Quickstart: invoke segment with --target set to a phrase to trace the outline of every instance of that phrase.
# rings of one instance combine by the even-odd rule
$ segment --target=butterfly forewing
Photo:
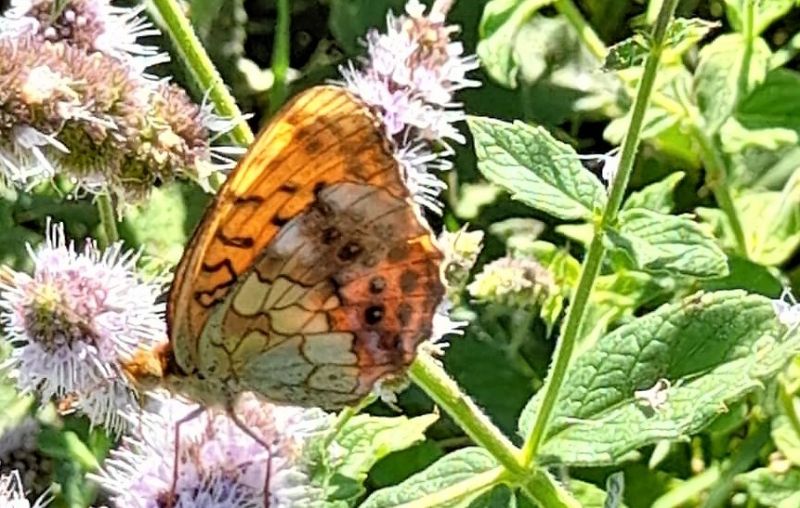
[[[381,376],[399,371],[413,359],[415,347],[429,333],[432,316],[443,292],[439,277],[441,255],[432,242],[430,232],[416,214],[390,146],[370,111],[342,88],[320,87],[304,92],[281,111],[267,127],[227,181],[203,219],[177,271],[169,303],[170,333],[177,362],[185,372],[198,372],[207,377],[233,377],[243,389],[251,389],[275,401],[334,407],[359,400]]]

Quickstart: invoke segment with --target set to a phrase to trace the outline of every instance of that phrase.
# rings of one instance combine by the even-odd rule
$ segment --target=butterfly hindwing
[[[199,371],[205,376],[234,376],[244,389],[252,389],[273,400],[333,407],[358,400],[378,378],[398,371],[412,361],[416,346],[429,332],[432,315],[443,294],[438,271],[441,255],[410,201],[399,167],[379,124],[367,108],[345,90],[335,87],[319,87],[306,91],[288,104],[262,133],[220,191],[204,217],[179,266],[169,302],[170,334],[178,364],[187,372]]]

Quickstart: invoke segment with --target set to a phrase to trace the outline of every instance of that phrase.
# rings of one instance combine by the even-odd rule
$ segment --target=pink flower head
[[[101,252],[92,241],[80,251],[65,238],[63,225],[48,225],[46,240],[37,250],[29,249],[34,266],[32,275],[6,270],[0,276],[0,319],[13,346],[8,363],[21,391],[37,393],[44,399],[76,397],[75,407],[88,415],[93,423],[104,425],[113,431],[120,430],[119,410],[135,402],[135,393],[123,372],[120,362],[129,359],[137,347],[159,342],[165,335],[163,316],[164,306],[156,301],[162,291],[159,283],[145,281],[135,270],[138,254],[123,251],[120,242]]]
[[[437,195],[445,185],[429,172],[434,169],[449,169],[451,164],[443,158],[453,152],[445,145],[449,141],[462,143],[466,140],[453,124],[466,118],[461,105],[453,100],[455,92],[466,87],[478,86],[479,82],[466,78],[467,73],[479,66],[474,56],[464,56],[462,43],[451,41],[451,36],[458,28],[445,25],[443,12],[435,4],[429,14],[424,14],[425,7],[417,0],[410,0],[406,5],[406,14],[400,16],[388,15],[386,34],[371,29],[366,36],[367,55],[358,67],[352,63],[340,69],[347,87],[375,110],[381,118],[386,132],[396,143],[396,156],[403,166],[407,183],[412,194],[417,202],[434,210],[441,210]],[[434,143],[441,143],[446,148],[443,152],[434,151]]]
[[[135,508],[158,508],[172,494],[175,508],[263,507],[267,499],[271,508],[289,508],[320,499],[319,489],[311,485],[302,457],[304,439],[320,432],[330,424],[328,416],[321,410],[274,406],[244,394],[236,404],[235,412],[240,423],[264,442],[259,443],[245,431],[225,412],[206,410],[180,424],[179,441],[175,443],[175,425],[196,409],[175,399],[162,400],[157,412],[129,415],[136,424],[129,427],[136,433],[123,438],[122,447],[113,451],[99,474],[93,476],[112,496],[115,506]],[[173,473],[176,448],[178,459],[177,476]]]

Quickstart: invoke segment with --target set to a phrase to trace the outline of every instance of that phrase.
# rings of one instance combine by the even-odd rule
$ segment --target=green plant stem
[[[525,481],[519,485],[522,491],[532,500],[537,502],[540,506],[548,508],[560,507],[579,508],[582,506],[569,492],[547,473],[540,469],[534,469]]]
[[[449,377],[437,360],[425,351],[419,351],[415,360],[411,365],[408,371],[410,378],[419,386],[440,406],[445,410],[476,444],[480,445],[490,453],[511,473],[517,475],[524,475],[525,471],[518,459],[519,451],[502,433],[470,398],[462,392],[454,380]]]
[[[689,129],[692,136],[698,144],[702,161],[707,173],[707,182],[720,208],[725,214],[728,220],[736,242],[737,253],[747,256],[746,236],[727,182],[727,169],[724,161],[712,141],[703,129],[704,122],[696,115],[690,115],[689,122]]]
[[[410,378],[428,394],[438,405],[444,409],[475,443],[487,450],[503,467],[508,474],[511,482],[519,485],[537,504],[551,508],[576,508],[580,506],[570,494],[543,471],[537,470],[529,471],[524,468],[519,459],[519,450],[492,423],[489,419],[468,396],[464,394],[438,362],[428,352],[420,351],[408,371]]]
[[[581,40],[589,50],[598,60],[602,61],[605,59],[607,52],[605,45],[590,25],[583,17],[576,5],[570,0],[556,0],[553,5],[559,13],[563,15],[576,30]]]
[[[116,215],[110,194],[99,194],[96,198],[96,203],[104,238],[104,247],[108,247],[119,240],[116,218]]]
[[[347,406],[341,410],[337,417],[333,427],[324,440],[324,448],[327,449],[330,445],[338,436],[342,430],[349,421],[377,399],[377,395],[370,394],[365,397],[355,406]]]
[[[605,252],[603,237],[605,228],[613,225],[622,202],[632,169],[639,143],[644,118],[654,84],[664,42],[664,38],[668,24],[672,17],[678,0],[665,0],[653,30],[651,50],[646,62],[633,107],[630,124],[623,142],[618,170],[611,184],[608,203],[598,224],[596,224],[594,234],[582,266],[580,277],[569,307],[560,339],[556,347],[554,363],[544,389],[544,394],[538,409],[535,422],[523,448],[522,460],[527,467],[534,461],[543,439],[559,393],[566,376],[571,357],[582,327],[591,290],[598,275]]]
[[[253,140],[254,136],[237,105],[235,100],[227,88],[204,48],[195,33],[190,22],[184,14],[177,0],[153,0],[153,4],[164,22],[171,38],[176,46],[184,63],[201,89],[207,92],[219,115],[233,119],[237,122],[231,133],[235,142],[242,146],[249,146]]]
[[[269,109],[271,114],[276,112],[286,100],[288,94],[287,79],[287,72],[289,68],[290,33],[291,8],[288,0],[277,0],[276,6],[277,10],[277,19],[276,23],[272,57],[271,68],[273,76],[273,83],[270,89],[269,104]]]

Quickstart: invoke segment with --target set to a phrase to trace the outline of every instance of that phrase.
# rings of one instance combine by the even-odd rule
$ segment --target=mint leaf
[[[772,471],[768,468],[759,468],[736,477],[737,481],[743,483],[750,495],[761,505],[779,508],[792,508],[800,505],[800,469],[793,468],[784,473],[780,474]]]
[[[784,15],[796,4],[796,0],[754,0],[754,12],[753,29],[755,34],[759,34],[765,30],[770,24]],[[744,3],[750,0],[725,0],[727,15],[732,26],[738,31],[742,31]]]
[[[750,48],[744,37],[739,34],[727,34],[719,37],[701,49],[699,63],[694,76],[694,85],[700,110],[708,123],[707,127],[710,132],[717,132],[725,121],[734,111],[739,103],[760,83],[764,81],[768,68],[768,63],[771,52],[765,41],[760,38],[755,38]],[[748,68],[743,68],[746,53],[749,55]]]
[[[418,500],[443,489],[468,480],[479,474],[488,472],[499,465],[486,450],[475,447],[471,447],[455,451],[442,458],[423,471],[412,476],[398,485],[376,491],[362,504],[360,508],[386,508],[395,507]],[[490,484],[484,491],[474,492],[452,503],[435,505],[444,508],[465,507],[483,492],[487,492],[496,484]]]
[[[516,49],[515,40],[520,29],[538,9],[551,3],[549,0],[491,0],[485,5],[479,28],[480,40],[477,47],[477,54],[487,74],[500,84],[510,88],[516,88],[519,65],[518,61],[520,57],[515,53]]]
[[[591,219],[595,210],[602,209],[606,202],[606,192],[600,181],[581,164],[575,151],[569,146],[555,139],[543,128],[530,126],[518,121],[513,124],[490,118],[470,117],[468,123],[473,134],[479,170],[487,179],[509,191],[514,199],[519,200],[532,207],[562,219]]]
[[[628,256],[635,268],[648,272],[702,278],[724,277],[728,274],[727,259],[724,253],[717,245],[713,237],[693,221],[685,217],[662,214],[642,208],[634,208],[622,211],[619,217],[619,229],[608,233],[614,248]]]
[[[777,374],[800,348],[800,333],[784,337],[785,328],[777,323],[770,299],[736,290],[712,293],[698,293],[673,304],[668,304],[609,333],[575,359],[559,396],[551,426],[542,449],[542,461],[558,461],[570,465],[594,466],[616,464],[637,448],[663,440],[674,440],[700,431],[729,406],[763,386],[763,382]],[[535,396],[523,412],[520,421],[521,435],[528,435],[539,401]],[[659,405],[648,404],[642,395],[644,390],[650,390],[651,400],[661,400]],[[652,389],[662,387],[659,393]]]
[[[638,191],[631,194],[625,202],[622,209],[627,210],[635,208],[640,208],[662,213],[666,214],[671,213],[675,205],[673,194],[675,189],[678,184],[685,176],[684,172],[679,171],[669,175],[662,180],[649,185]]]
[[[352,506],[366,491],[363,485],[369,471],[375,463],[392,452],[404,449],[425,439],[424,431],[438,419],[437,415],[430,414],[412,418],[404,417],[379,417],[363,414],[352,418],[339,433],[333,446],[338,451],[324,450],[315,450],[317,467],[312,476],[313,483],[323,489],[325,502],[324,506]]]
[[[692,47],[705,37],[711,30],[720,26],[719,22],[711,22],[697,18],[676,18],[669,25],[665,40],[666,46],[674,59]],[[637,34],[610,47],[603,66],[604,70],[620,70],[641,65],[645,60],[650,49],[648,38],[643,34]]]

